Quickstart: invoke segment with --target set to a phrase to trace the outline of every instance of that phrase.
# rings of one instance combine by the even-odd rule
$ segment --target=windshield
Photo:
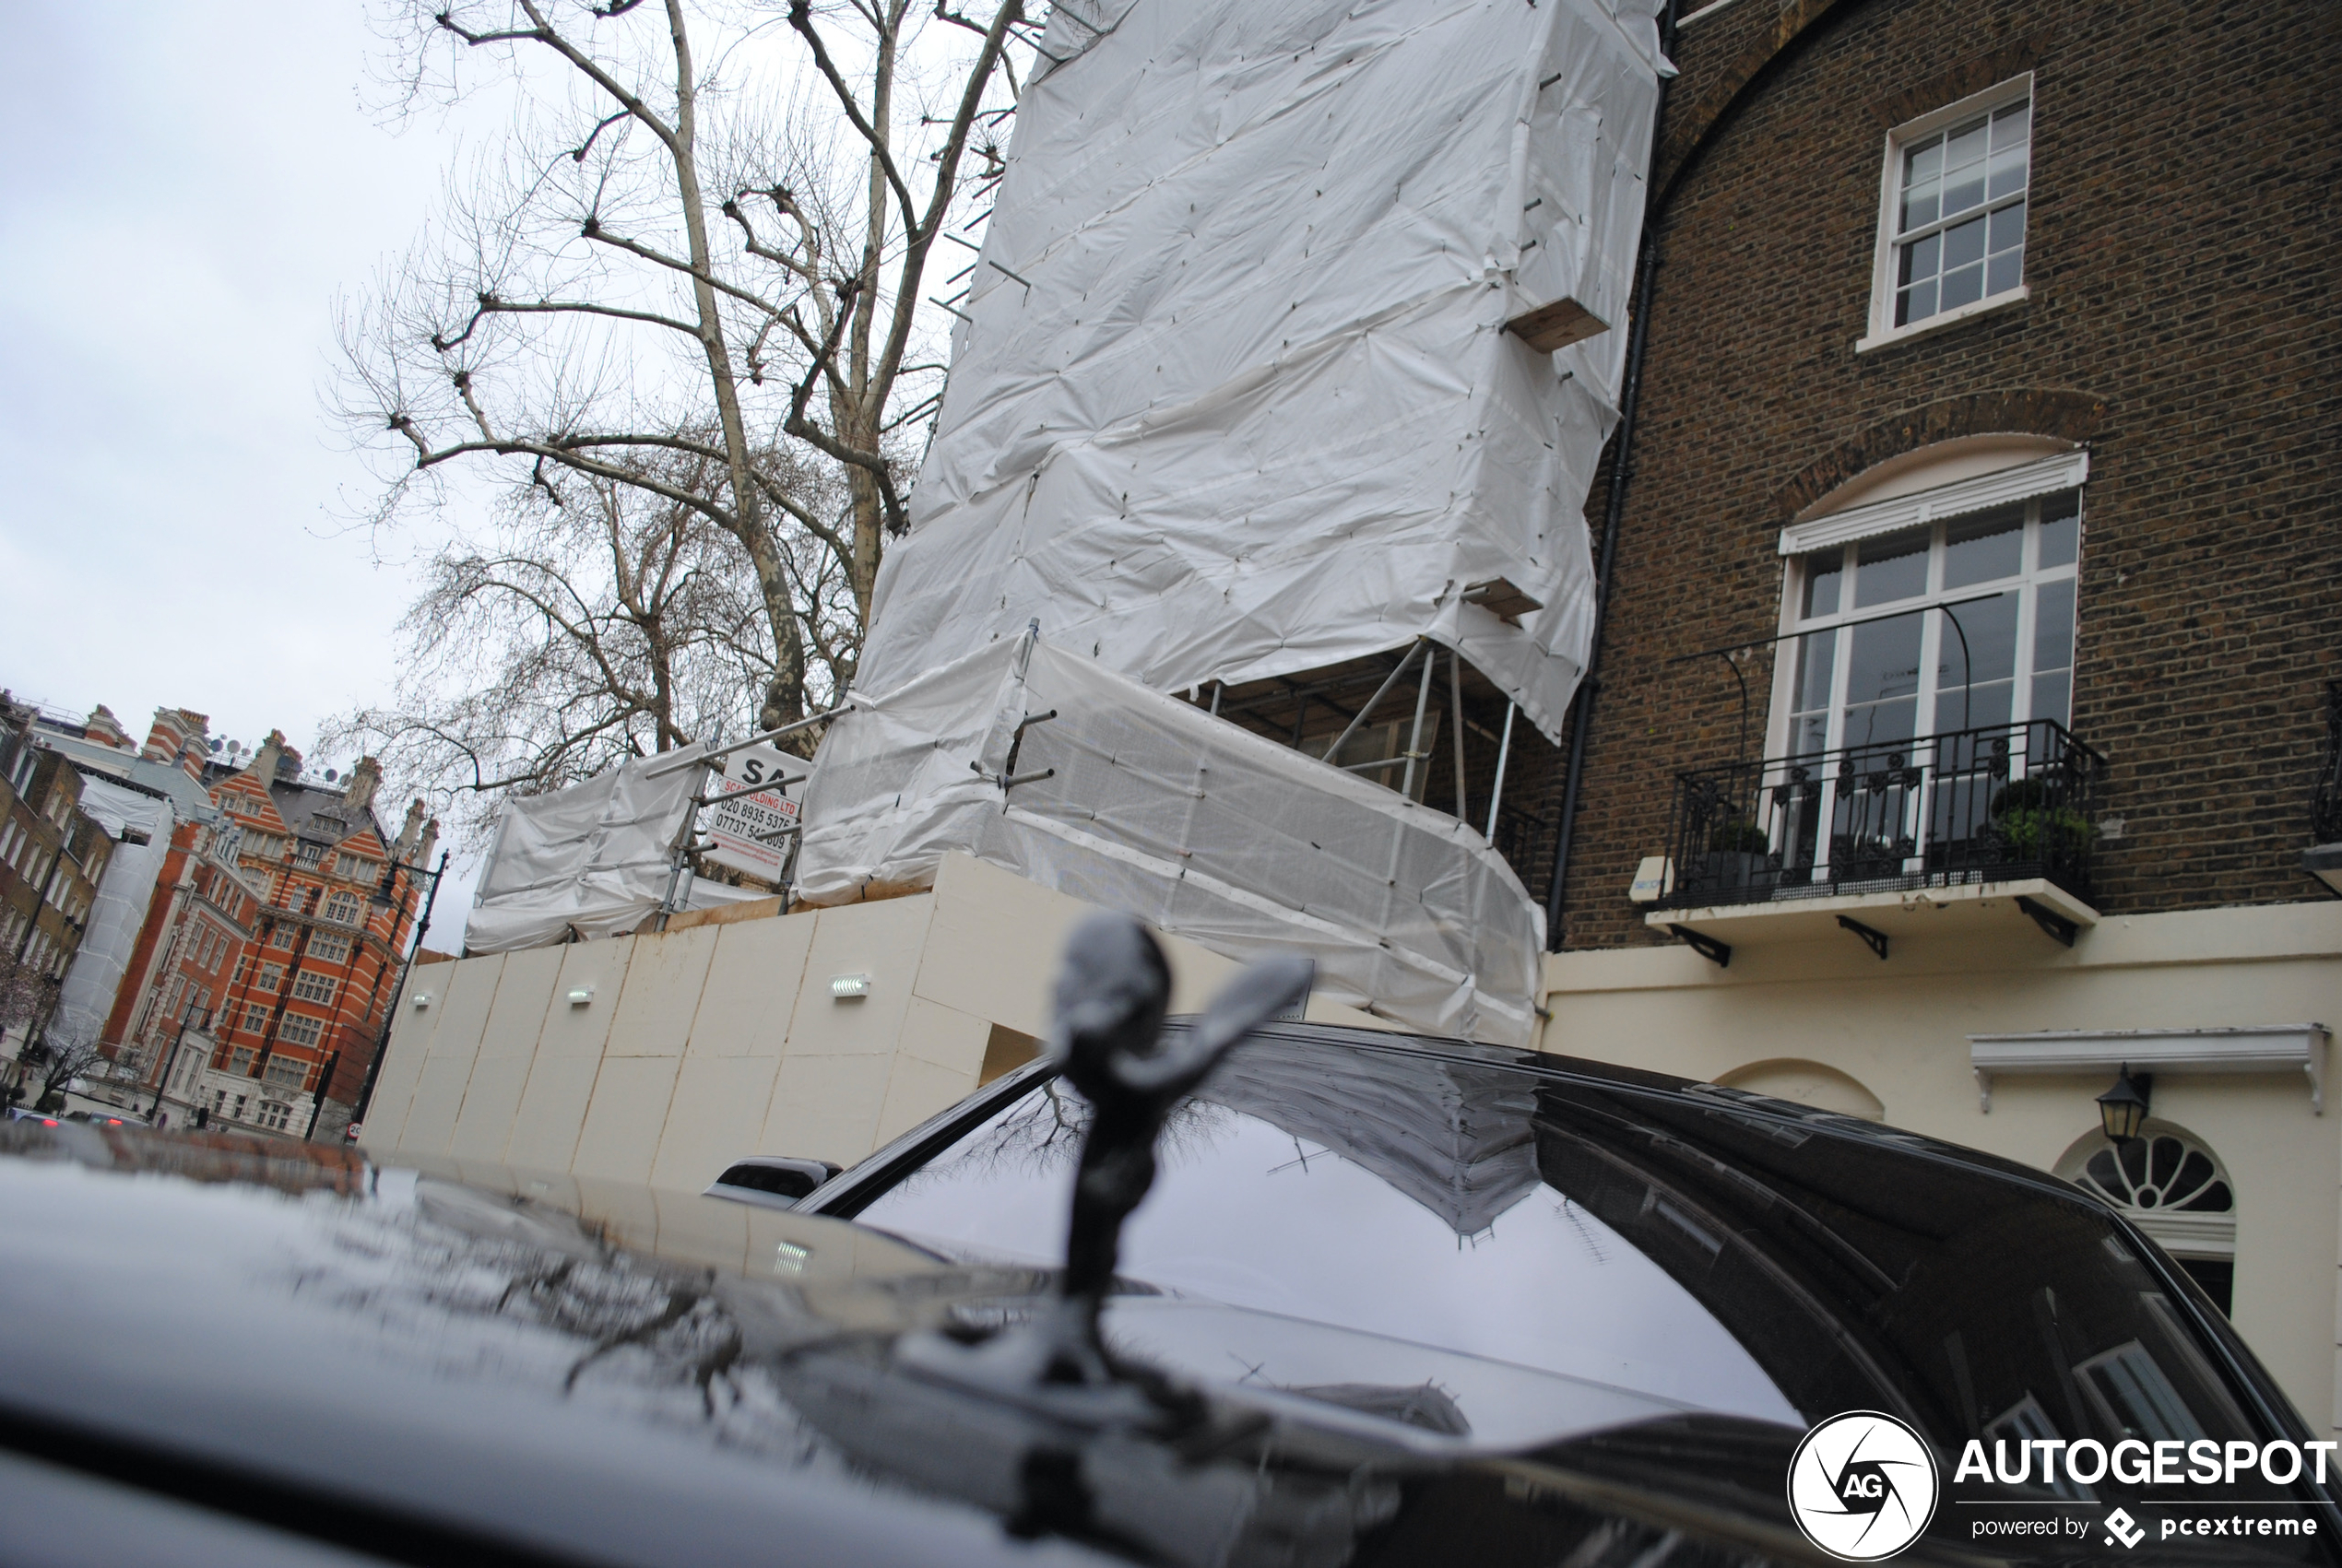
[[[1160,1175],[1123,1233],[1119,1274],[1179,1300],[1249,1310],[1208,1315],[1139,1296],[1116,1301],[1107,1331],[1127,1348],[1211,1378],[1284,1390],[1377,1390],[1439,1389],[1439,1400],[1411,1412],[1415,1425],[1496,1441],[1524,1441],[1686,1409],[1715,1410],[1794,1425],[1797,1410],[1728,1329],[1685,1288],[1600,1217],[1539,1178],[1527,1098],[1511,1074],[1442,1063],[1375,1105],[1309,1105],[1268,1059],[1234,1061],[1171,1119],[1159,1151]],[[1063,1256],[1072,1173],[1089,1109],[1070,1085],[1051,1079],[1007,1105],[863,1209],[859,1220],[952,1254],[1050,1264]],[[1295,1331],[1291,1320],[1355,1331],[1346,1336]]]

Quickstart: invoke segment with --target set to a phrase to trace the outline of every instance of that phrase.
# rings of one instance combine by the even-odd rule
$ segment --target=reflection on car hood
[[[1441,1433],[1437,1392],[1332,1384],[1226,1399],[1202,1451],[1128,1433],[1073,1444],[1086,1512],[1056,1512],[1032,1476],[999,1468],[1029,1420],[967,1392],[905,1380],[889,1357],[897,1335],[1024,1310],[1047,1279],[1029,1270],[964,1268],[845,1223],[672,1194],[427,1159],[376,1165],[352,1149],[116,1128],[0,1128],[0,1296],[14,1331],[0,1347],[0,1423],[14,1449],[274,1522],[290,1515],[360,1548],[408,1540],[409,1558],[479,1556],[485,1542],[540,1561],[1040,1562],[1125,1555],[1182,1564],[1448,1561],[1461,1539],[1489,1563],[1722,1564],[1761,1555],[1818,1562],[1772,1503],[1721,1507],[1691,1492],[1539,1459],[1434,1454],[1403,1435]]]

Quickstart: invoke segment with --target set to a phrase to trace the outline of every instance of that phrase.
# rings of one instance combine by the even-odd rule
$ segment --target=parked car
[[[1123,1279],[1105,1296],[1106,1380],[1023,1357],[1082,1303],[1060,1289],[1049,1213],[1090,1127],[1085,1102],[1037,1067],[787,1208],[344,1145],[73,1124],[0,1126],[0,1562],[1081,1564],[1726,1568],[1838,1562],[1796,1527],[1782,1481],[1812,1423],[1852,1409],[1897,1416],[1949,1457],[1962,1433],[2114,1432],[2257,1445],[2306,1435],[2246,1352],[2170,1264],[2113,1217],[2051,1181],[1910,1138],[1698,1086],[1461,1047],[1280,1027],[1243,1048],[1169,1117],[1156,1191],[1123,1232]],[[2158,1562],[2333,1563],[2334,1503],[2324,1486],[2243,1478],[2197,1493],[1957,1482],[1902,1555],[1931,1566],[2126,1555],[2099,1521]],[[2136,1533],[2203,1503],[2315,1529],[2206,1543]],[[1915,1508],[1922,1492],[1865,1455],[1832,1473]],[[1985,1519],[2056,1522],[2056,1538],[1975,1538]]]
[[[1177,1395],[1185,1413],[1166,1425],[1141,1397],[1079,1423],[1030,1397],[924,1373],[908,1349],[962,1344],[1050,1308],[1048,1270],[951,1264],[863,1226],[698,1197],[476,1164],[236,1136],[17,1123],[0,1134],[0,1562],[679,1564],[1386,1565],[1460,1562],[1526,1568],[1735,1568],[1762,1559],[1822,1568],[1829,1562],[1768,1518],[1701,1503],[1674,1483],[1614,1474],[1565,1450],[1501,1454],[1421,1421],[1400,1395],[1251,1385]]]
[[[63,1121],[105,1126],[145,1126],[149,1125],[146,1118],[134,1112],[126,1113],[116,1110],[94,1110],[86,1109],[70,1111],[64,1114]]]

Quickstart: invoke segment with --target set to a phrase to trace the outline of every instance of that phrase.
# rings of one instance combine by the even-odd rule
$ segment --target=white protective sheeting
[[[1058,59],[1022,95],[1008,170],[964,301],[939,426],[911,501],[911,528],[882,564],[858,689],[882,694],[1040,620],[1045,636],[1158,690],[1292,673],[1434,637],[1459,649],[1554,737],[1585,662],[1593,603],[1583,502],[1616,406],[1657,72],[1656,0],[1135,0],[1059,6],[1042,45]],[[1505,321],[1567,297],[1612,328],[1550,355],[1501,330]],[[1467,586],[1503,577],[1544,605],[1514,624],[1461,598]]]
[[[81,807],[116,842],[107,860],[75,959],[63,982],[51,1032],[74,1042],[97,1041],[114,1004],[169,851],[176,818],[172,803],[84,774]],[[120,843],[126,831],[146,836],[146,843]]]
[[[660,906],[669,889],[674,852],[704,769],[670,766],[688,750],[632,761],[562,790],[540,796],[509,799],[502,809],[495,842],[475,893],[465,940],[467,953],[484,954],[541,946],[562,940],[572,928],[587,939],[631,931]],[[668,768],[661,777],[645,776],[655,768]]]
[[[1232,958],[1290,950],[1317,960],[1319,995],[1423,1030],[1510,1044],[1529,1043],[1544,919],[1504,861],[1469,826],[1145,688],[1078,654],[1021,639],[994,644],[858,707],[833,724],[807,793],[798,892],[821,905],[930,885],[945,851],[963,850],[1074,897],[1135,915]],[[1014,747],[1012,775],[1055,772],[1002,789]],[[1053,710],[1057,716],[1015,735],[1021,719]]]

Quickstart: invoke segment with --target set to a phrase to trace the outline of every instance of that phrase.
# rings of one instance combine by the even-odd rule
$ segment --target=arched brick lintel
[[[1650,189],[1658,194],[1654,206],[1664,202],[1679,172],[1746,88],[1771,62],[1824,16],[1858,0],[1790,0],[1781,6],[1770,27],[1711,76],[1704,88],[1687,102],[1670,101],[1659,148],[1654,158]]]
[[[1707,76],[1707,87],[1687,101],[1670,101],[1649,188],[1657,193],[1653,210],[1664,204],[1686,166],[1766,69],[1826,18],[1851,9],[1862,0],[1785,0],[1768,29],[1749,41],[1729,62]],[[1882,131],[2034,67],[2048,52],[2056,32],[2055,21],[2029,34],[2000,39],[1946,75],[1923,83],[1911,83],[1867,107]]]
[[[2099,430],[2109,408],[2105,400],[2086,392],[2049,389],[2017,389],[1946,397],[1897,415],[1854,436],[1804,469],[1775,493],[1771,505],[1785,523],[1839,486],[1884,460],[1948,439],[1984,434],[2036,434],[2083,443]]]

